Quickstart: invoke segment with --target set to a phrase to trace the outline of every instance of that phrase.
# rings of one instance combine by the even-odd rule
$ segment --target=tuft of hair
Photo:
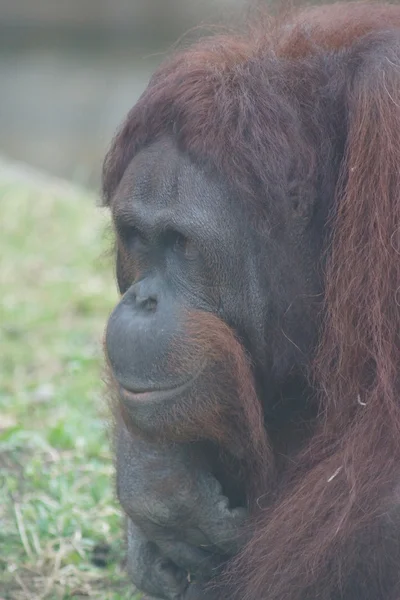
[[[243,600],[271,600],[315,598],[350,597],[349,581],[368,598],[390,598],[398,581],[397,569],[387,570],[388,555],[392,554],[394,563],[400,559],[400,544],[390,525],[399,478],[400,448],[400,6],[362,2],[307,8],[282,17],[266,19],[262,27],[244,34],[211,37],[174,56],[159,69],[117,135],[104,163],[104,202],[110,203],[128,164],[139,150],[165,134],[173,136],[177,144],[197,161],[212,165],[261,213],[269,194],[284,193],[289,170],[305,181],[323,182],[333,180],[331,227],[326,273],[325,320],[312,378],[320,404],[319,425],[308,447],[298,456],[292,472],[271,503],[256,520],[253,537],[229,572],[235,596]]]

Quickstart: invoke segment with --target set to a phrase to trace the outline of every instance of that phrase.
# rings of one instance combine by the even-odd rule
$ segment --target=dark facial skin
[[[223,495],[221,486],[201,458],[197,448],[182,444],[170,445],[134,437],[121,422],[118,429],[117,456],[117,491],[119,499],[128,517],[127,535],[128,539],[128,570],[133,581],[137,587],[156,597],[167,598],[181,598],[188,586],[189,572],[192,580],[198,584],[209,579],[218,573],[218,567],[240,548],[239,530],[246,516],[246,511],[242,508],[231,509],[227,498]]]
[[[194,164],[188,157],[178,151],[171,139],[163,139],[138,154],[127,169],[111,205],[117,236],[117,278],[122,297],[109,319],[106,337],[106,351],[120,405],[116,427],[118,497],[128,518],[128,564],[133,583],[153,597],[170,599],[211,597],[210,592],[203,592],[202,583],[213,577],[229,556],[235,554],[245,537],[241,530],[246,514],[243,479],[227,473],[216,445],[230,455],[230,464],[245,465],[246,422],[236,431],[234,417],[231,431],[224,433],[222,423],[218,435],[201,424],[218,423],[218,416],[206,413],[226,397],[234,408],[242,402],[235,379],[236,361],[243,365],[258,404],[264,408],[267,422],[271,418],[271,440],[282,407],[289,403],[296,404],[296,394],[304,394],[306,385],[301,374],[301,366],[315,335],[315,316],[309,299],[320,295],[320,280],[311,267],[321,243],[320,235],[314,238],[309,207],[282,200],[280,211],[270,222],[251,223],[251,212],[220,178]],[[213,330],[228,327],[235,337],[224,347],[213,341]],[[209,333],[197,336],[191,328],[198,318],[208,322]],[[266,333],[265,323],[277,324]],[[246,356],[252,357],[251,366],[246,366]],[[238,346],[229,359],[230,347]],[[294,426],[293,445],[297,446]]]
[[[227,324],[248,331],[254,328],[253,322],[262,322],[263,305],[259,300],[262,294],[257,276],[257,240],[246,235],[245,216],[238,201],[215,177],[206,179],[203,172],[186,157],[178,153],[170,140],[164,140],[143,151],[133,160],[122,181],[112,207],[120,249],[117,264],[118,285],[124,297],[111,316],[107,340],[108,356],[119,383],[127,389],[140,390],[176,388],[187,381],[187,373],[180,377],[168,374],[164,361],[172,340],[179,339],[179,344],[185,341],[184,309],[208,311],[222,317]],[[245,272],[249,275],[245,286],[237,277]]]

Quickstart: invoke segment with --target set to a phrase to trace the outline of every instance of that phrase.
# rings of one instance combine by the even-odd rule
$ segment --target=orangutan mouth
[[[197,376],[180,385],[168,388],[149,389],[141,390],[130,390],[120,385],[119,388],[119,393],[120,397],[125,403],[132,404],[141,403],[139,404],[147,403],[151,403],[155,402],[160,403],[174,398],[188,391],[192,386]]]

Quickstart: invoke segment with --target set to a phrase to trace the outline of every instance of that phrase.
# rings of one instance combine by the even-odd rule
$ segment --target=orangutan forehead
[[[177,193],[177,189],[188,165],[188,161],[183,153],[179,152],[178,148],[171,138],[167,136],[150,144],[141,150],[134,156],[127,169],[122,181],[122,191],[124,195],[132,196],[144,199],[150,198],[155,195],[170,196]]]
[[[179,150],[173,139],[169,137],[163,137],[140,151],[131,161],[121,181],[116,198],[116,203],[137,202],[155,206],[159,208],[168,207],[183,208],[191,204],[195,208],[211,205],[213,206],[227,196],[227,187],[222,178],[194,163],[187,154]]]
[[[235,240],[244,237],[240,231],[244,219],[235,216],[242,213],[242,203],[239,196],[230,192],[222,177],[213,172],[194,163],[189,156],[180,150],[172,139],[160,139],[139,152],[130,163],[122,179],[111,205],[115,222],[129,224],[149,237],[159,234],[163,231],[170,230],[178,231],[194,240],[206,242],[210,253],[224,240],[225,247],[230,248],[235,244]]]

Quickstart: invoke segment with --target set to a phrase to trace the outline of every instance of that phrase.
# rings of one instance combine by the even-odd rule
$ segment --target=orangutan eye
[[[185,252],[188,245],[188,240],[186,237],[179,233],[175,233],[174,236],[174,250],[181,252]]]
[[[199,252],[195,245],[189,238],[178,232],[173,232],[173,248],[174,252],[178,253],[188,260],[193,260],[199,257]]]
[[[143,233],[134,225],[122,219],[116,219],[116,229],[119,237],[125,245],[131,248],[134,247],[141,246],[146,244],[146,239]]]

